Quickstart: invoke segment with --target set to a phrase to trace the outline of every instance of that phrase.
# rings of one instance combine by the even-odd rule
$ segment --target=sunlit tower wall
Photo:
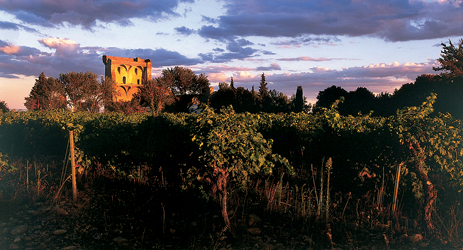
[[[130,101],[133,95],[138,92],[138,88],[144,80],[151,80],[151,74],[152,64],[150,59],[132,58],[119,57],[109,56],[104,55],[102,58],[105,65],[105,78],[111,78],[116,83],[116,87],[118,95],[114,97],[114,101]]]

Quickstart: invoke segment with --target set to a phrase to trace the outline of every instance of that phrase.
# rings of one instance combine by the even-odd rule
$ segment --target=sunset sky
[[[153,66],[153,76],[158,76],[163,68],[178,66],[191,68],[196,74],[205,73],[213,86],[234,77],[235,86],[252,87],[258,88],[261,74],[265,73],[269,88],[291,95],[295,93],[297,86],[301,85],[309,102],[314,103],[318,92],[332,85],[340,86],[347,90],[354,90],[358,87],[365,87],[374,93],[391,92],[405,83],[413,82],[418,75],[437,72],[432,70],[442,49],[441,42],[458,44],[463,35],[463,0],[341,0],[335,1],[319,0],[131,0],[0,0],[0,100],[6,101],[10,109],[24,109],[24,98],[29,95],[31,89],[40,73],[57,78],[60,73],[91,71],[99,75],[104,75],[103,55],[151,59]]]

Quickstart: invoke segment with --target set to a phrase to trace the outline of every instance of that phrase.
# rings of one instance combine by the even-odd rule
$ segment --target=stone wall
[[[150,60],[151,59],[131,58],[108,56],[104,55],[102,58],[105,65],[105,77],[110,77],[115,81],[117,88],[118,95],[114,97],[114,101],[130,101],[133,95],[138,91],[138,87],[141,85],[144,80],[151,80],[151,72],[152,64]]]

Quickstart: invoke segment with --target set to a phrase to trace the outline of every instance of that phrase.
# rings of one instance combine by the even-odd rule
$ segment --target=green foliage
[[[409,149],[409,155],[405,155],[411,162],[424,161],[425,172],[430,172],[443,174],[448,177],[451,184],[461,190],[463,189],[463,164],[462,160],[463,152],[463,139],[461,122],[452,118],[449,114],[441,114],[436,117],[428,117],[433,111],[433,104],[436,99],[436,95],[432,95],[419,107],[411,107],[398,111],[397,117],[390,124],[391,129],[395,131],[401,144],[404,145],[405,149]],[[419,152],[414,153],[413,150]]]
[[[291,173],[293,173],[293,169],[287,160],[279,155],[272,153],[272,140],[266,140],[257,130],[257,122],[251,114],[236,114],[230,106],[229,108],[222,110],[220,114],[216,114],[209,108],[205,109],[201,114],[197,116],[192,133],[192,140],[198,148],[200,165],[192,168],[188,171],[190,184],[194,186],[194,180],[206,181],[207,182],[213,181],[214,172],[219,168],[223,169],[230,174],[229,176],[231,184],[244,189],[253,176],[264,174],[272,174],[276,165],[284,166]]]
[[[9,163],[9,158],[8,156],[3,154],[0,151],[0,172],[3,172],[1,171],[6,170],[8,172],[13,172],[17,170],[17,168]]]
[[[135,114],[127,115],[119,113],[106,113],[97,115],[93,118],[83,123],[78,144],[79,148],[85,152],[86,156],[94,162],[116,166],[124,169],[128,167],[136,167],[130,163],[135,163],[134,159],[136,150],[139,150],[138,143],[140,128],[140,124],[146,120],[148,116],[147,114]]]
[[[61,125],[54,120],[54,116],[58,111],[51,112],[27,111],[29,112],[11,112],[5,113],[0,116],[0,136],[1,140],[0,147],[0,152],[6,153],[11,156],[42,155],[40,154],[51,155],[60,155],[65,149],[67,138],[67,132],[61,128],[70,122],[62,120]],[[59,111],[64,114],[67,111]]]
[[[321,108],[317,114],[297,113],[276,114],[264,113],[259,114],[235,113],[230,107],[217,113],[208,107],[199,115],[165,113],[155,117],[145,114],[126,115],[113,113],[97,114],[86,112],[73,113],[61,110],[42,112],[8,112],[0,115],[0,152],[13,156],[52,154],[62,156],[66,147],[69,129],[75,131],[78,150],[81,157],[81,164],[107,166],[126,173],[139,166],[145,166],[180,186],[193,187],[214,192],[219,180],[219,170],[227,173],[229,189],[244,189],[252,181],[271,174],[276,181],[284,172],[298,172],[296,176],[285,175],[285,179],[300,181],[309,188],[320,187],[319,179],[309,186],[305,174],[312,171],[312,167],[319,177],[323,167],[318,167],[323,159],[331,158],[330,192],[350,192],[357,198],[382,185],[382,178],[391,180],[395,174],[395,167],[400,163],[404,163],[399,191],[419,204],[426,196],[425,181],[415,169],[418,163],[422,163],[422,169],[437,190],[463,190],[463,152],[462,123],[448,114],[434,115],[432,108],[437,96],[432,95],[421,106],[405,108],[388,117],[380,117],[369,114],[353,116],[340,114],[338,107],[341,99],[328,108]],[[391,202],[392,186],[385,185],[385,202]],[[443,182],[435,182],[435,176],[440,176]]]

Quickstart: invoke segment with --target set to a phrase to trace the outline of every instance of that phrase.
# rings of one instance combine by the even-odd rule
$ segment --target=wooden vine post
[[[395,181],[394,192],[393,196],[392,213],[395,217],[395,215],[397,204],[398,191],[400,178],[401,172],[401,168],[404,163],[403,162],[398,165]]]
[[[71,173],[72,183],[73,201],[76,202],[77,200],[77,192],[76,179],[75,160],[74,141],[74,137],[73,132],[71,129],[69,132],[70,142],[70,146],[71,164]]]

